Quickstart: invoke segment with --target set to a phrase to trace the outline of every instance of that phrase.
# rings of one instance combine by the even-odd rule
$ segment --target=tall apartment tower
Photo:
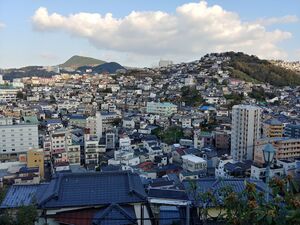
[[[232,109],[232,122],[231,145],[231,154],[234,160],[237,161],[249,160],[253,160],[254,154],[254,149],[255,141],[260,138],[261,122],[261,110],[259,107],[248,105],[235,105]]]
[[[96,135],[98,139],[99,140],[102,136],[103,125],[103,121],[102,116],[100,111],[97,111],[96,114]]]

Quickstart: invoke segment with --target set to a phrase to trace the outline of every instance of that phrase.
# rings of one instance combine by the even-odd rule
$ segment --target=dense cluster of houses
[[[265,192],[266,166],[262,156],[262,150],[270,142],[276,151],[275,159],[272,163],[270,176],[282,177],[290,174],[298,182],[300,175],[300,146],[299,95],[298,88],[285,87],[277,89],[268,84],[256,84],[231,78],[229,70],[223,64],[231,59],[217,54],[211,54],[191,63],[171,64],[157,68],[145,68],[142,72],[114,74],[89,74],[63,73],[49,78],[29,77],[15,80],[11,82],[0,80],[0,185],[10,187],[4,200],[1,205],[1,209],[14,210],[24,204],[36,204],[39,211],[39,224],[104,224],[105,219],[118,215],[119,219],[128,220],[125,224],[148,224],[160,218],[169,218],[159,224],[171,224],[176,220],[189,221],[197,211],[195,207],[200,204],[189,193],[189,181],[193,180],[203,187],[200,191],[216,190],[222,186],[231,185],[238,190],[245,188],[245,179],[255,184],[259,191]],[[190,105],[183,101],[182,91],[184,87],[194,90],[203,100],[200,104]],[[275,96],[262,102],[248,94],[258,87]],[[253,108],[255,127],[243,125],[252,123],[250,119]],[[250,139],[251,145],[246,141],[245,147],[241,147],[241,140]],[[232,104],[244,104],[237,107],[239,111],[232,110]],[[238,103],[234,96],[242,96]],[[170,215],[174,215],[174,221],[170,219]]]

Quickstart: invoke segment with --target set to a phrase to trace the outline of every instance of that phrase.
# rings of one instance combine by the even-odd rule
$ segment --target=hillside
[[[78,68],[77,70],[84,72],[88,69],[91,69],[92,71],[92,73],[105,73],[103,72],[110,73],[116,73],[117,70],[123,69],[127,70],[124,67],[119,64],[115,62],[108,62],[110,63],[105,63],[94,67],[90,66],[83,66]]]
[[[294,71],[286,69],[282,67],[273,64],[266,60],[259,59],[258,57],[252,55],[252,56],[239,52],[238,53],[232,52],[227,52],[225,53],[221,53],[225,56],[228,56],[232,59],[225,65],[228,66],[232,77],[248,81],[256,82],[269,83],[275,86],[284,86],[289,85],[291,86],[300,85],[300,74]]]
[[[75,69],[79,67],[86,66],[95,66],[100,65],[106,63],[105,61],[100,60],[89,57],[87,57],[75,55],[76,56],[73,56],[64,63],[59,66],[63,68],[67,68],[67,67]]]

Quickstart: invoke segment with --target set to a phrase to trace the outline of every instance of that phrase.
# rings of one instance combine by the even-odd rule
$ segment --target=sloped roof
[[[202,194],[210,191],[214,194],[216,198],[220,200],[219,191],[224,188],[228,187],[232,189],[232,191],[236,193],[240,193],[245,190],[246,186],[246,182],[250,183],[255,184],[256,190],[259,192],[263,192],[264,194],[267,190],[267,186],[263,181],[250,179],[240,179],[236,178],[228,179],[204,178],[200,178],[202,179],[195,180],[196,184],[196,193],[202,193]],[[188,194],[190,200],[194,202],[194,204],[199,205],[204,204],[199,199],[195,199],[195,190],[192,190],[190,181],[183,181],[183,184]]]
[[[23,206],[27,206],[33,204],[36,200],[40,198],[40,193],[43,193],[43,191],[47,185],[48,184],[41,184],[39,185],[12,185],[7,192],[5,197],[1,204],[0,208],[17,208]]]
[[[93,221],[93,225],[122,225],[133,224],[137,224],[136,216],[135,212],[134,207],[129,205],[121,206],[117,204],[111,204],[110,206],[105,209],[101,209],[98,213],[95,214]]]
[[[44,208],[48,208],[69,207],[102,205],[114,203],[127,203],[144,202],[146,198],[146,194],[145,192],[139,176],[128,171],[109,171],[111,172],[87,173],[67,173],[59,174],[56,178],[52,179],[45,192],[38,202],[39,207]]]

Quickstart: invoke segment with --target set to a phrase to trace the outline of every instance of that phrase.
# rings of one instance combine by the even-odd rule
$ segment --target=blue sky
[[[300,60],[300,0],[279,1],[271,0],[207,0],[207,6],[203,8],[202,14],[208,12],[208,16],[214,17],[216,14],[216,20],[197,17],[197,9],[194,17],[188,18],[195,6],[191,5],[185,7],[183,15],[176,12],[176,8],[192,2],[199,3],[199,1],[167,0],[62,0],[0,0],[0,68],[17,67],[28,65],[53,65],[63,62],[74,54],[89,56],[110,61],[116,61],[125,65],[136,66],[150,66],[156,63],[160,58],[167,58],[175,61],[192,60],[200,57],[204,54],[211,51],[234,50],[239,50],[255,54],[267,58],[283,58],[289,60]],[[98,29],[100,21],[93,28],[93,18],[78,18],[78,21],[69,17],[70,14],[78,14],[83,11],[89,14],[96,13],[103,16],[107,13],[111,13],[115,23],[107,22],[106,26],[115,28],[110,37],[99,37],[110,32],[109,28]],[[241,33],[230,34],[230,30],[222,35],[219,34],[238,21],[245,24],[240,26]],[[228,18],[228,23],[221,27],[207,31],[204,25],[211,22],[213,26],[222,20],[222,16]],[[145,13],[150,11],[155,12],[160,11],[165,13],[165,20],[152,24],[151,22],[155,15]],[[217,10],[212,12],[210,8],[215,5],[220,6],[222,10],[238,15],[238,19],[224,15]],[[45,24],[41,13],[36,13],[41,6],[49,12],[46,17],[50,22]],[[172,32],[176,35],[180,34],[182,27],[186,27],[189,33],[179,38],[168,36]],[[248,23],[255,23],[261,26],[257,31],[249,31]],[[51,15],[56,12],[66,22],[59,24]],[[132,17],[128,22],[123,19],[133,11],[140,13],[137,17]],[[141,24],[134,24],[131,28],[132,22],[141,18],[148,18],[149,22],[145,21]],[[122,38],[127,35],[132,35],[132,42],[127,42],[131,39]],[[84,32],[86,26],[91,28],[88,35]],[[122,20],[122,25],[114,25],[118,20]],[[245,40],[244,35],[249,36],[249,40]],[[36,14],[36,21],[31,18]],[[243,43],[250,44],[244,48]],[[83,27],[77,29],[76,24]],[[130,33],[126,28],[131,27]],[[145,28],[149,26],[149,32]],[[265,46],[259,47],[260,43]],[[159,28],[154,32],[150,31]],[[272,38],[276,36],[276,41]]]

